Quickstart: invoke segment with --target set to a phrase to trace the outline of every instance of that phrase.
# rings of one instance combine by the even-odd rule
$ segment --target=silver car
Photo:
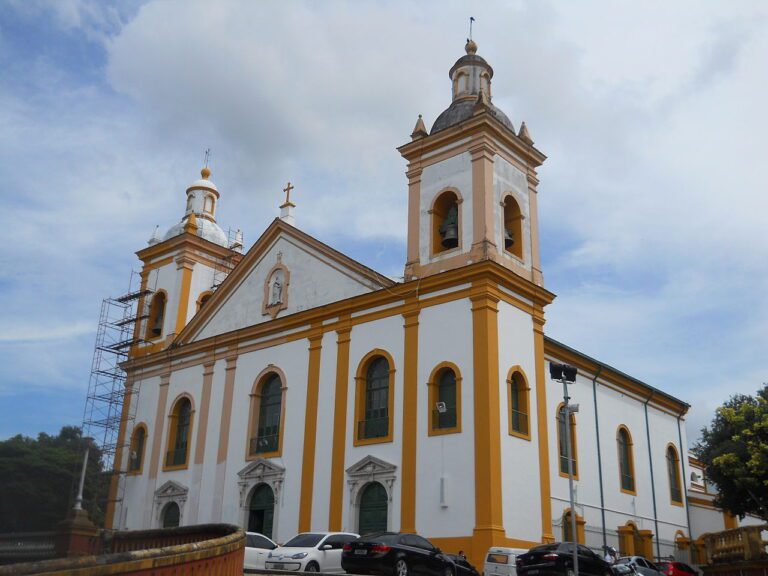
[[[665,576],[655,564],[640,556],[620,557],[616,562],[616,566],[626,565],[634,567],[637,573],[641,576]]]

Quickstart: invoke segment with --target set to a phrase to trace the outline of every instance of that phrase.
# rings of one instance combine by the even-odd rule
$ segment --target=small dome
[[[226,247],[228,246],[228,240],[227,236],[221,228],[216,223],[204,218],[196,218],[197,232],[197,236],[214,243]],[[163,237],[163,241],[179,235],[183,233],[188,217],[184,217],[181,221],[170,228]]]
[[[453,102],[449,107],[438,116],[431,129],[430,134],[433,134],[467,120],[473,116],[476,100],[458,100]],[[514,131],[513,125],[504,112],[494,105],[490,104],[487,111],[493,117],[509,129]]]

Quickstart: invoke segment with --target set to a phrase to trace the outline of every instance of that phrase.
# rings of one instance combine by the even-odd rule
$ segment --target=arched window
[[[389,355],[382,351],[373,351],[362,362],[357,374],[356,418],[357,422],[355,440],[355,445],[382,442],[387,442],[392,440],[393,395],[394,373]]]
[[[188,462],[188,458],[191,441],[192,409],[191,401],[186,397],[182,397],[175,404],[171,413],[170,418],[168,449],[166,459],[166,468],[179,468],[186,467]]]
[[[361,491],[359,507],[358,532],[362,535],[378,532],[387,532],[388,498],[385,488],[378,482],[370,482]]]
[[[571,512],[568,508],[563,514],[562,519],[562,524],[563,542],[574,542],[572,529],[573,531]],[[584,544],[585,540],[585,520],[577,512],[576,517],[576,531],[577,543]]]
[[[673,504],[679,505],[683,504],[679,459],[676,448],[670,444],[667,448],[666,456],[667,464],[667,469],[670,488],[670,497]]]
[[[145,335],[146,339],[154,339],[159,337],[162,335],[166,304],[166,295],[164,291],[159,291],[154,296],[151,301]]]
[[[273,491],[268,484],[263,483],[256,486],[252,493],[249,504],[248,527],[248,532],[257,532],[272,539],[275,500]]]
[[[445,362],[437,366],[433,371],[428,382],[429,390],[429,435],[433,435],[460,432],[461,428],[461,378],[457,367],[451,363]]]
[[[142,471],[144,454],[146,439],[146,427],[142,424],[137,426],[134,430],[131,441],[129,451],[128,472],[135,473],[139,473]]]
[[[633,445],[631,437],[628,430],[625,426],[619,426],[617,433],[617,443],[620,478],[620,487],[621,491],[626,493],[635,494],[635,485],[633,455]]]
[[[461,227],[459,205],[459,199],[456,193],[450,190],[446,190],[436,198],[432,208],[432,253],[435,254],[456,248],[460,245],[460,235]]]
[[[274,372],[270,372],[260,379],[252,398],[252,424],[250,433],[249,450],[249,456],[273,457],[280,455],[281,424],[283,419],[283,383],[279,375]]]
[[[503,233],[504,249],[509,253],[521,259],[523,258],[523,230],[522,226],[523,218],[520,207],[514,197],[510,194],[505,197],[503,206],[504,216],[504,226]]]
[[[204,291],[206,292],[201,293],[197,301],[197,310],[199,311],[207,302],[212,296],[214,292],[208,291]]]
[[[480,89],[485,91],[489,99],[492,97],[491,90],[491,81],[490,76],[487,71],[480,72]]]
[[[454,97],[457,97],[469,91],[469,78],[468,74],[464,71],[458,71],[454,78],[454,85],[453,87]]]
[[[508,379],[509,429],[509,434],[526,438],[530,438],[529,407],[529,388],[523,373],[514,368],[510,372]]]
[[[566,423],[565,408],[562,403],[558,408],[557,413],[558,444],[559,450],[559,469],[560,475],[568,476],[568,462],[566,438]],[[576,430],[576,424],[575,415],[571,412],[570,419],[571,459],[574,478],[578,478]]]
[[[163,507],[162,518],[162,528],[174,528],[180,526],[180,508],[176,502],[170,502]]]

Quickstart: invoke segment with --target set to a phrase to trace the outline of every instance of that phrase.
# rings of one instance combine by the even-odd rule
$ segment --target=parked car
[[[698,576],[698,573],[696,569],[689,565],[681,562],[671,561],[661,561],[656,564],[664,575],[669,576]]]
[[[452,554],[445,554],[454,564],[454,572],[455,576],[480,576],[480,575],[476,568],[463,556]]]
[[[304,571],[311,572],[342,572],[341,559],[343,545],[358,538],[358,534],[335,532],[310,532],[299,534],[284,544],[269,552],[265,564],[265,569],[270,570]]]
[[[246,532],[246,538],[245,555],[244,568],[265,569],[265,561],[268,553],[278,547],[276,543],[262,534],[254,532]]]
[[[487,551],[484,567],[484,572],[485,576],[516,576],[516,559],[518,555],[526,553],[528,550],[514,548],[496,547],[492,547]]]
[[[368,534],[344,546],[342,557],[342,567],[349,574],[376,574],[388,576],[457,576],[463,567],[459,566],[439,549],[426,539],[415,534],[409,534],[386,532]]]
[[[640,556],[629,556],[620,558],[616,561],[616,565],[629,565],[634,566],[635,569],[640,576],[664,576],[659,568],[652,562]]]
[[[546,544],[534,547],[524,554],[519,555],[516,560],[517,576],[571,576],[573,572],[573,542]],[[602,558],[585,546],[577,545],[579,568],[579,573],[591,576],[613,576],[611,566]]]

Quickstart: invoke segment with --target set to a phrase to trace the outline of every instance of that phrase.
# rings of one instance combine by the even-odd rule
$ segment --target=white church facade
[[[132,529],[223,521],[265,533],[281,543],[302,530],[372,531],[380,529],[417,532],[449,551],[464,550],[476,563],[492,544],[520,548],[568,537],[570,512],[561,383],[549,378],[549,362],[566,362],[579,370],[569,395],[581,408],[571,420],[578,539],[597,550],[606,545],[651,557],[671,555],[689,546],[693,518],[688,500],[690,469],[684,423],[688,404],[545,336],[545,307],[555,298],[544,286],[539,249],[537,168],[545,161],[523,123],[519,130],[492,102],[492,70],[471,41],[450,72],[453,101],[428,132],[421,118],[400,153],[408,162],[408,240],[404,282],[395,282],[329,247],[296,227],[289,198],[277,218],[246,253],[229,241],[214,219],[220,195],[207,170],[187,190],[187,207],[181,222],[139,252],[147,315],[138,321],[127,371],[126,415],[115,467],[124,472],[112,486],[111,526]]]

